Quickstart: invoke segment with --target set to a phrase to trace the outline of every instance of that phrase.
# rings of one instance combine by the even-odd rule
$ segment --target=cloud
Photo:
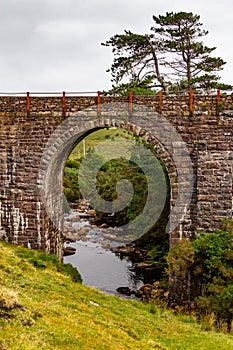
[[[218,3],[198,0],[194,2],[189,0],[185,1],[177,0],[169,0],[165,3],[161,0],[145,0],[141,2],[133,0],[65,0],[2,0],[0,15],[0,33],[1,53],[0,60],[1,90],[38,90],[89,89],[106,89],[110,87],[110,75],[106,73],[106,69],[110,67],[112,60],[111,48],[102,48],[100,44],[116,33],[122,33],[125,28],[140,33],[148,32],[153,23],[152,15],[164,14],[168,11],[191,11],[201,15],[201,20],[204,24],[204,28],[209,29],[210,33],[206,39],[207,45],[219,47],[215,53],[228,61],[224,75],[229,82],[233,83],[232,63],[231,26],[232,19],[231,10],[233,6],[231,0],[223,0]]]

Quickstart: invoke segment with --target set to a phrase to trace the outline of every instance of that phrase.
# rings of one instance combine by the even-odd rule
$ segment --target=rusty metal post
[[[63,91],[62,100],[62,116],[65,117],[66,117],[66,95],[65,91]]]
[[[216,104],[216,112],[217,120],[217,124],[220,125],[220,120],[219,116],[220,112],[220,108],[221,98],[220,89],[217,89],[217,93]]]
[[[219,104],[221,100],[220,91],[220,89],[218,89],[217,92],[217,103]]]
[[[27,114],[28,116],[30,113],[30,92],[27,92],[26,104]]]
[[[216,110],[216,114],[218,117],[219,113],[219,105],[221,101],[220,90],[221,89],[217,89],[217,97]]]
[[[100,117],[101,115],[101,92],[99,91],[97,91],[97,116]]]
[[[161,115],[162,111],[163,97],[163,93],[161,89],[158,93],[158,111]]]
[[[132,116],[133,110],[133,92],[131,89],[129,92],[129,115]]]
[[[192,117],[193,113],[193,92],[192,88],[189,92],[189,116]]]

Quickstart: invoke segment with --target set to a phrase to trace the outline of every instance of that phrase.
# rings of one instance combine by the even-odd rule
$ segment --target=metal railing
[[[30,107],[31,97],[61,97],[61,100],[63,116],[66,116],[66,107],[67,97],[78,97],[82,96],[91,97],[97,97],[97,115],[100,116],[101,114],[101,101],[102,97],[107,96],[105,92],[97,91],[71,91],[53,92],[49,91],[45,92],[40,91],[38,92],[0,92],[0,97],[26,97],[26,105],[27,113],[30,114]],[[166,94],[162,91],[158,91],[154,96],[148,95],[144,97],[157,99],[157,108],[159,113],[162,113],[164,103],[167,98],[171,98],[184,96],[187,98],[187,102],[190,116],[192,116],[194,108],[194,102],[195,96],[205,96],[214,98],[216,102],[216,115],[219,115],[221,103],[221,91],[219,90],[209,91],[206,94],[202,91],[195,90],[191,90],[176,92],[171,92],[168,94]],[[138,96],[133,94],[133,92],[131,89],[128,96],[129,112],[132,116],[133,112],[133,98]],[[115,96],[108,95],[113,98]],[[224,97],[226,94],[224,91]],[[142,94],[140,97],[143,98]],[[232,94],[232,92],[229,93]]]

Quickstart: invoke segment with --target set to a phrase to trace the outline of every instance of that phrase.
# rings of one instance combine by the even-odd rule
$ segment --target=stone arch
[[[171,205],[169,225],[167,230],[170,234],[170,242],[171,246],[176,240],[182,238],[182,221],[187,220],[187,209],[191,199],[192,191],[192,167],[189,155],[181,138],[173,126],[158,113],[149,111],[141,107],[130,117],[128,113],[128,106],[116,105],[117,104],[102,106],[102,118],[96,117],[96,111],[80,111],[76,115],[65,120],[55,131],[51,136],[44,151],[41,162],[38,177],[38,186],[40,191],[43,204],[50,218],[57,228],[62,232],[63,228],[63,188],[63,172],[66,160],[69,154],[76,144],[89,133],[101,128],[110,127],[115,127],[130,130],[152,144],[159,157],[164,164],[168,175],[171,191]]]

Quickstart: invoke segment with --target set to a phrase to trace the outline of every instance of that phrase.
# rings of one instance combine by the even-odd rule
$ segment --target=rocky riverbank
[[[72,211],[65,217],[64,233],[66,238],[65,241],[67,242],[69,241],[80,240],[84,241],[89,240],[95,243],[95,242],[99,241],[103,247],[107,249],[120,244],[126,244],[130,242],[130,237],[125,234],[121,228],[108,226],[105,222],[100,225],[96,224],[95,210],[91,209],[87,201],[82,200],[77,203],[71,205]]]
[[[169,292],[164,289],[162,285],[158,280],[157,282],[151,283],[147,283],[141,286],[137,291],[131,290],[127,287],[121,287],[117,288],[117,292],[128,296],[133,295],[137,298],[138,298],[143,302],[147,302],[147,303],[152,300],[157,300],[159,299],[165,303],[167,301],[168,303]]]

